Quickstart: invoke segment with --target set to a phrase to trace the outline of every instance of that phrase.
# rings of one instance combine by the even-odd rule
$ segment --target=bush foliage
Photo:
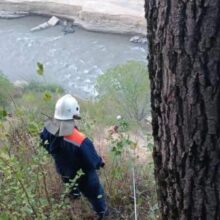
[[[6,107],[11,101],[10,96],[12,96],[13,92],[13,86],[11,82],[2,74],[0,72],[0,106],[2,107]]]
[[[39,133],[43,126],[44,114],[52,117],[55,102],[64,90],[55,85],[49,85],[32,82],[25,89],[21,97],[16,97],[13,101],[13,107],[12,116],[6,118],[5,122],[0,120],[0,220],[25,220],[34,219],[45,220],[49,219],[58,220],[62,219],[67,220],[94,219],[94,215],[91,216],[91,208],[85,197],[77,201],[71,201],[67,196],[70,186],[62,183],[54,168],[53,161],[40,144]],[[95,102],[89,102],[81,100],[82,109],[86,108],[83,113],[83,119],[80,123],[80,127],[89,137],[94,138],[99,153],[105,156],[106,167],[98,172],[106,192],[107,201],[111,209],[111,214],[108,219],[134,219],[134,200],[132,171],[135,171],[137,205],[138,220],[153,220],[157,218],[158,205],[156,199],[156,192],[153,174],[154,169],[151,158],[143,162],[139,160],[138,145],[130,136],[129,124],[131,120],[142,120],[146,115],[147,106],[148,82],[146,69],[142,63],[134,62],[129,62],[109,70],[106,75],[100,77],[97,84],[100,94],[99,100]],[[4,103],[8,100],[8,94],[12,91],[13,87],[7,79],[2,77],[0,81],[5,88],[0,87],[0,94]],[[107,116],[118,128],[117,134],[103,134],[107,124],[100,123]],[[37,70],[37,75],[44,76],[44,67],[38,63]],[[125,116],[118,121],[114,120],[117,113]],[[148,148],[152,148],[152,137],[148,136]]]
[[[28,219],[52,219],[57,220],[64,219],[74,219],[72,220],[87,219],[91,214],[91,209],[86,199],[83,198],[78,201],[72,201],[66,196],[70,186],[63,185],[54,168],[53,161],[40,144],[38,134],[42,126],[38,121],[28,116],[26,112],[19,112],[19,119],[11,119],[9,127],[7,128],[3,126],[4,131],[4,144],[0,149],[0,185],[1,189],[0,194],[0,219]],[[107,148],[105,148],[106,167],[99,172],[102,181],[105,189],[108,203],[111,208],[111,216],[107,219],[134,219],[134,201],[132,177],[132,169],[135,168],[138,219],[145,220],[145,219],[152,220],[156,219],[158,207],[157,205],[153,174],[153,164],[150,162],[144,163],[140,163],[136,154],[137,144],[129,138],[129,136],[122,127],[116,139],[112,134],[108,138]],[[95,145],[103,147],[103,141],[101,138]],[[89,134],[89,129],[96,130],[96,126],[86,126]],[[3,135],[0,139],[3,140]]]
[[[125,64],[119,65],[115,67],[110,69],[103,75],[98,78],[96,87],[98,91],[99,95],[99,101],[102,106],[104,106],[107,118],[109,112],[113,112],[117,115],[121,115],[128,120],[133,120],[140,121],[144,119],[149,111],[149,83],[147,71],[146,64],[141,62],[135,61],[130,61]]]
[[[56,84],[46,83],[41,83],[34,81],[30,82],[25,88],[25,91],[33,92],[40,93],[38,92],[43,92],[47,91],[53,93],[60,93],[60,94],[64,93],[64,89]]]

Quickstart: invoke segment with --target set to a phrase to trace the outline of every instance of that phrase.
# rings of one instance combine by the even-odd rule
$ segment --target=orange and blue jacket
[[[75,175],[80,168],[85,172],[93,171],[103,166],[103,162],[101,157],[97,153],[94,146],[92,141],[83,134],[84,133],[79,132],[77,128],[74,129],[71,135],[60,137],[55,136],[49,132],[44,128],[40,135],[42,142],[42,144],[47,151],[52,155],[55,161],[56,167],[59,174],[66,177],[71,177]]]

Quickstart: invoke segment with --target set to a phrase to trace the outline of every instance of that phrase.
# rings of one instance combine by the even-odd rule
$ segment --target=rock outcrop
[[[75,0],[0,0],[0,11],[10,11],[14,12],[21,11],[37,14],[53,16],[57,16],[63,18],[75,20],[75,24],[77,24],[88,30],[105,32],[133,34],[146,34],[146,22],[144,16],[144,1],[142,0]]]

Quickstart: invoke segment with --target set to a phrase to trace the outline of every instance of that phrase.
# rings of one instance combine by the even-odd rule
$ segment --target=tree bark
[[[155,144],[153,155],[155,164],[155,174],[158,191],[158,197],[162,220],[220,220],[220,214],[220,0],[145,0],[146,17],[148,25],[149,54],[149,71],[151,83],[151,96],[153,133]]]

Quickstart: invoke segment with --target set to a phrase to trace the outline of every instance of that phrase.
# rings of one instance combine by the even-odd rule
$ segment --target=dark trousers
[[[92,206],[95,212],[99,215],[105,212],[107,208],[106,205],[105,197],[103,188],[99,180],[99,178],[96,172],[97,171],[91,171],[87,172],[82,176],[80,178],[77,182],[78,186],[73,186],[71,190],[71,193],[76,194],[80,192],[88,199]],[[64,183],[68,183],[72,182],[69,180],[74,179],[74,177],[64,177],[62,178]]]

